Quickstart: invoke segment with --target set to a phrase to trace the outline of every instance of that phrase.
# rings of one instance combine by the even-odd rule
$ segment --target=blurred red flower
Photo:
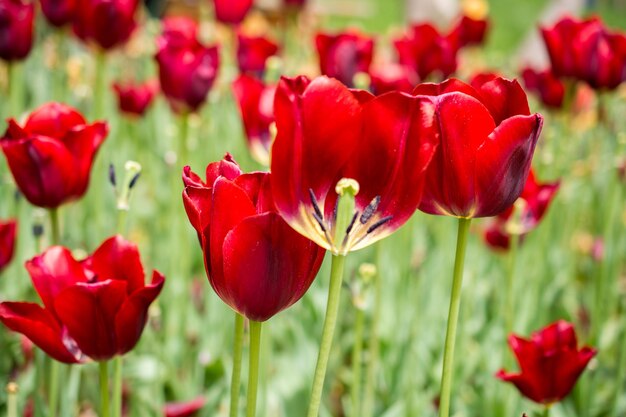
[[[315,39],[319,60],[321,73],[326,76],[333,77],[337,79],[347,86],[351,87],[354,85],[353,80],[354,76],[359,72],[368,73],[373,58],[374,42],[373,38],[367,36],[355,31],[348,31],[333,35],[325,33],[318,33]]]
[[[163,32],[157,41],[158,51],[155,57],[159,67],[159,77],[161,89],[167,98],[173,110],[178,113],[189,111],[196,111],[204,103],[211,88],[217,76],[219,63],[219,54],[217,46],[207,47],[200,43],[197,37],[197,25],[195,21],[185,17],[176,17],[163,20]]]
[[[151,284],[145,285],[143,268],[137,247],[120,236],[108,238],[90,257],[81,262],[75,260],[69,250],[60,246],[54,246],[27,262],[26,266],[36,290],[45,306],[27,302],[0,302],[0,319],[7,327],[24,335],[51,357],[61,362],[70,363],[82,362],[89,358],[98,361],[107,360],[116,355],[123,355],[136,345],[146,324],[148,308],[160,292],[164,283],[164,278],[159,272],[154,271]]]
[[[527,181],[520,196],[513,205],[496,217],[494,221],[486,231],[484,236],[487,243],[492,247],[498,249],[508,249],[510,246],[510,241],[511,235],[522,237],[537,227],[559,188],[560,182],[558,181],[550,183],[538,183],[531,168]]]
[[[260,36],[249,36],[245,35],[240,32],[237,37],[238,41],[237,48],[237,60],[240,73],[256,75],[260,79],[262,79],[265,71],[267,58],[276,55],[279,49],[277,44],[268,38]]]
[[[486,19],[475,19],[465,15],[463,15],[453,28],[451,32],[448,36],[450,38],[460,47],[475,45],[483,44],[489,27],[489,21]]]
[[[221,161],[210,164],[206,170],[206,183],[186,166],[183,175],[184,188],[183,199],[189,220],[198,233],[204,254],[207,274],[212,287],[223,301],[236,311],[251,320],[265,321],[298,301],[308,289],[317,274],[324,256],[324,250],[292,229],[276,212],[269,180],[269,174],[260,172],[243,174],[229,154]]]
[[[446,78],[456,71],[457,65],[457,54],[459,47],[456,38],[440,34],[436,28],[427,23],[412,26],[408,34],[394,41],[394,45],[398,54],[399,62],[413,69],[422,81],[428,77],[433,76],[442,79]]]
[[[76,0],[40,0],[42,11],[47,21],[52,25],[57,27],[61,27],[73,21],[77,2]]]
[[[22,128],[14,119],[10,119],[8,129],[0,140],[0,144],[17,185],[28,201],[37,206],[47,208],[55,208],[64,203],[81,197],[87,191],[92,163],[99,148],[108,133],[108,125],[103,122],[87,124],[83,116],[71,107],[58,103],[48,103],[40,107],[30,114]]]
[[[365,247],[391,234],[409,219],[421,201],[426,169],[437,148],[432,101],[427,97],[415,97],[399,92],[393,92],[376,97],[364,91],[352,91],[336,80],[321,76],[311,81],[305,77],[292,78],[282,78],[276,91],[275,108],[277,135],[272,148],[271,174],[274,197],[278,211],[293,228],[335,254],[342,254]],[[338,197],[335,187],[342,178],[355,179],[361,187],[355,199],[356,212],[344,240],[335,242],[336,211],[335,207]]]
[[[565,94],[565,85],[559,78],[554,75],[550,69],[539,71],[529,68],[525,68],[522,72],[522,78],[526,89],[537,94],[545,106],[553,108],[562,108]]]
[[[390,91],[398,91],[410,93],[418,83],[419,79],[416,73],[406,66],[394,63],[385,63],[387,64],[373,66],[370,70],[371,85],[370,86],[371,90],[376,96]]]
[[[269,153],[272,141],[270,126],[274,121],[274,110],[273,108],[276,86],[272,85],[266,85],[261,81],[249,75],[240,75],[233,83],[233,93],[238,103],[249,149],[253,158],[263,165],[269,165]]]
[[[73,27],[74,31],[79,38],[86,42],[94,42],[101,48],[107,50],[126,43],[137,26],[135,19],[135,14],[139,4],[139,0],[82,0],[77,2],[73,22]]]
[[[13,219],[5,221],[0,221],[0,274],[9,263],[13,259],[16,243],[17,221]]]
[[[33,39],[34,17],[34,3],[22,0],[0,0],[0,59],[7,61],[23,60],[29,53],[32,47]]]
[[[116,93],[117,93],[119,110],[123,113],[135,116],[143,116],[152,102],[159,89],[158,82],[151,80],[142,84],[126,83],[114,83],[113,88]]]
[[[495,216],[509,207],[521,194],[529,172],[532,158],[543,122],[542,115],[530,113],[525,93],[517,82],[490,75],[475,78],[472,86],[452,78],[440,84],[422,84],[416,87],[413,94],[430,96],[434,103],[439,144],[436,154],[427,171],[423,198],[419,209],[429,214],[446,215],[466,218]]]
[[[217,21],[226,24],[236,25],[242,22],[253,5],[253,0],[213,0],[214,6],[215,17]]]
[[[192,417],[197,415],[198,411],[203,408],[206,402],[206,398],[200,396],[192,400],[183,402],[172,402],[165,404],[163,411],[163,415],[166,417]]]
[[[584,347],[579,350],[577,346],[577,340],[573,324],[560,320],[531,335],[530,341],[515,335],[511,335],[508,342],[516,357],[521,369],[520,373],[515,374],[500,370],[495,376],[504,381],[513,383],[524,396],[535,402],[542,404],[550,404],[560,401],[568,395],[591,359],[595,356],[596,350],[589,347]]]

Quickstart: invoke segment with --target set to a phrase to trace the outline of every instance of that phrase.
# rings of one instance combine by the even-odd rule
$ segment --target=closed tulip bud
[[[7,61],[16,61],[23,60],[29,53],[32,47],[33,39],[34,15],[34,3],[23,0],[0,0],[0,59]]]
[[[232,25],[236,25],[241,23],[253,5],[253,0],[213,0],[215,16],[216,20],[222,23]]]
[[[86,42],[93,42],[103,49],[107,50],[121,45],[127,42],[136,27],[135,14],[139,4],[139,0],[82,0],[77,2],[73,23],[73,27],[74,31],[79,38]]]
[[[52,25],[57,27],[61,27],[73,21],[78,0],[40,0],[42,11],[47,21]]]
[[[6,268],[13,258],[15,250],[16,244],[17,224],[16,220],[0,221],[0,273]]]

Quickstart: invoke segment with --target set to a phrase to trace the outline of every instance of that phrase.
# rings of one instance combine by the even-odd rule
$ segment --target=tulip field
[[[626,417],[626,47],[626,5],[619,1],[587,2],[585,9],[554,13],[553,3],[474,0],[417,2],[370,0],[214,0],[180,1],[98,0],[0,0],[0,363],[0,414],[9,417],[219,417]]]

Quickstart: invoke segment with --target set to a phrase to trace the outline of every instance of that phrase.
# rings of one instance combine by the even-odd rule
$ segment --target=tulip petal
[[[224,282],[230,295],[225,301],[235,309],[251,320],[264,321],[296,302],[304,295],[314,279],[323,259],[324,250],[308,239],[300,235],[292,229],[275,213],[267,213],[246,218],[227,234],[223,244]]]
[[[157,271],[153,271],[152,283],[134,292],[125,300],[115,318],[115,324],[118,354],[123,354],[131,350],[137,343],[142,333],[146,323],[148,314],[148,308],[160,293],[165,281],[165,277]]]
[[[536,114],[529,116],[515,116],[506,120],[494,130],[478,149],[476,155],[475,178],[475,186],[474,191],[477,197],[478,206],[475,210],[473,217],[484,217],[496,215],[508,208],[521,194],[529,172],[535,147],[543,124],[543,119],[541,115]]]
[[[72,167],[74,171],[73,175],[77,178],[72,193],[74,197],[79,197],[84,194],[88,186],[92,164],[99,148],[105,139],[108,133],[108,127],[106,123],[99,122],[92,125],[82,126],[72,129],[61,139],[73,157]]]
[[[79,352],[72,353],[65,345],[63,341],[63,332],[60,325],[49,311],[33,303],[11,302],[0,303],[0,321],[11,330],[18,332],[29,338],[38,347],[55,360],[65,363],[78,363]]]
[[[530,115],[530,112],[525,92],[519,83],[515,80],[510,80],[499,77],[484,80],[479,78],[474,79],[472,85],[481,96],[481,101],[487,108],[490,112],[496,124],[500,125],[504,120],[517,115]]]
[[[96,276],[94,281],[119,280],[124,281],[128,284],[127,291],[130,294],[145,286],[145,273],[142,265],[138,248],[134,243],[127,241],[118,234],[104,241],[100,246],[93,254],[90,261],[90,266]]]
[[[53,102],[45,104],[34,111],[30,114],[24,126],[24,130],[31,135],[38,135],[50,137],[57,139],[61,139],[72,129],[77,126],[86,124],[86,120],[81,114],[71,107],[61,103]]]
[[[127,281],[109,280],[92,284],[78,284],[61,292],[55,300],[55,308],[61,321],[67,328],[68,332],[76,342],[80,349],[84,354],[97,361],[110,359],[118,353],[115,318],[127,296]]]

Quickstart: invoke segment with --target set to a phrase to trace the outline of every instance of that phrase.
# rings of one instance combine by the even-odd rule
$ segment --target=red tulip
[[[319,77],[311,81],[305,77],[283,78],[277,89],[275,103],[276,124],[278,133],[273,145],[271,167],[272,188],[277,209],[286,221],[296,230],[337,255],[365,247],[389,235],[407,221],[420,203],[426,169],[437,148],[432,101],[426,97],[414,97],[398,92],[393,92],[376,97],[364,91],[353,92],[334,79]],[[341,178],[352,178],[360,184],[360,190],[356,196],[356,214],[345,239],[340,242],[334,242],[336,216],[335,207],[337,200],[336,185]]]
[[[556,108],[560,108],[562,107],[565,94],[565,86],[563,82],[553,74],[551,70],[537,71],[531,68],[525,68],[522,72],[522,76],[526,90],[538,93],[540,99],[547,107]]]
[[[238,103],[242,120],[250,151],[255,160],[262,164],[269,165],[269,152],[272,140],[272,136],[270,132],[270,126],[274,121],[274,113],[273,106],[276,87],[267,85],[255,78],[247,75],[240,75],[233,83],[233,92]]]
[[[579,377],[595,354],[596,350],[589,347],[584,347],[578,351],[575,331],[571,323],[560,320],[533,334],[530,341],[512,334],[509,338],[509,344],[515,355],[521,369],[521,373],[513,374],[501,370],[495,375],[501,380],[513,383],[523,395],[535,402],[543,404],[551,404],[561,400],[569,394]]]
[[[570,77],[585,81],[595,89],[613,89],[626,79],[626,36],[620,33],[609,32],[597,17],[581,21],[566,16],[558,22],[551,28],[540,28],[551,60],[553,73],[557,76]]]
[[[164,417],[192,417],[197,415],[198,411],[204,407],[206,400],[204,397],[200,396],[190,401],[182,402],[175,402],[168,403],[164,406],[163,413]]]
[[[420,209],[429,214],[447,215],[466,218],[495,216],[509,207],[521,194],[529,172],[532,158],[543,122],[542,116],[538,114],[531,115],[524,91],[517,82],[497,77],[488,81],[480,79],[471,86],[453,78],[440,84],[420,84],[413,93],[431,96],[435,104],[436,123],[439,127],[440,146],[428,169],[424,194]]]
[[[412,26],[410,33],[404,37],[395,40],[394,45],[397,51],[400,63],[414,69],[422,81],[429,76],[434,74],[441,79],[446,78],[456,71],[458,46],[454,39],[441,35],[431,24],[421,24]]]
[[[121,112],[129,115],[140,116],[144,115],[148,107],[149,107],[158,91],[158,85],[156,81],[149,81],[142,84],[124,84],[116,83],[112,86],[118,97],[118,105]]]
[[[139,0],[82,0],[77,2],[73,24],[74,33],[85,42],[93,41],[103,49],[110,49],[123,44],[128,40],[136,27],[135,14],[139,4]]]
[[[0,319],[7,327],[24,335],[51,357],[61,362],[70,363],[82,362],[89,358],[100,361],[128,352],[137,344],[146,323],[148,308],[160,292],[164,283],[164,278],[159,272],[154,271],[151,284],[144,285],[144,272],[137,247],[119,236],[108,238],[89,258],[81,262],[75,260],[68,249],[56,245],[27,262],[26,266],[35,287],[44,304],[43,308],[34,303],[22,302],[0,302]]]
[[[21,0],[0,0],[0,58],[6,61],[14,61],[24,59],[29,53],[32,47],[33,39],[34,7],[34,3]]]
[[[42,12],[50,24],[57,27],[61,27],[71,22],[74,17],[77,0],[40,0]]]
[[[15,249],[16,240],[17,224],[17,220],[9,220],[7,221],[0,221],[0,272],[10,263],[13,257]]]
[[[460,47],[475,45],[483,44],[485,39],[489,25],[488,19],[474,19],[464,14],[454,27],[449,35],[449,38]]]
[[[182,17],[164,19],[164,28],[162,36],[157,40],[158,52],[155,57],[159,67],[159,76],[161,89],[175,112],[196,111],[204,103],[217,75],[219,63],[219,54],[217,46],[208,47],[201,44],[197,38],[197,25],[193,20]]]
[[[283,4],[286,6],[290,6],[297,7],[301,8],[305,6],[307,2],[307,0],[283,0]]]
[[[236,25],[241,23],[253,5],[253,0],[213,0],[214,6],[215,18],[220,22],[225,24]]]
[[[274,42],[264,37],[253,37],[238,33],[237,58],[239,71],[242,73],[250,73],[262,78],[265,71],[266,63],[267,59],[278,52],[278,45]]]
[[[390,91],[400,91],[410,93],[414,88],[418,84],[419,80],[416,73],[409,68],[400,64],[388,63],[388,64],[373,67],[370,71],[371,85],[371,90],[376,96]]]
[[[510,235],[522,236],[528,233],[537,227],[558,190],[560,185],[559,181],[551,183],[538,183],[535,178],[533,171],[531,170],[523,190],[517,202],[496,217],[495,220],[487,230],[485,234],[485,239],[490,246],[495,248],[508,249],[510,245]]]
[[[322,33],[318,33],[315,40],[319,58],[321,74],[336,78],[347,86],[353,86],[353,79],[356,74],[360,72],[367,73],[371,64],[373,55],[374,43],[373,38],[366,36],[355,31],[350,31],[333,35]]]
[[[88,125],[83,116],[71,107],[58,103],[47,103],[31,113],[22,128],[14,119],[9,120],[8,130],[0,140],[0,144],[17,185],[28,201],[37,206],[47,208],[55,208],[64,203],[81,197],[87,191],[92,163],[99,148],[108,133],[107,123],[97,122]]]
[[[183,199],[189,220],[198,233],[205,256],[205,264],[210,283],[220,298],[233,309],[253,321],[265,321],[298,301],[308,289],[316,275],[324,256],[324,251],[312,242],[296,233],[279,215],[275,210],[268,173],[241,174],[238,165],[227,154],[223,161],[210,164],[206,171],[206,182],[202,181],[189,167],[185,167],[183,178],[185,188]]]

